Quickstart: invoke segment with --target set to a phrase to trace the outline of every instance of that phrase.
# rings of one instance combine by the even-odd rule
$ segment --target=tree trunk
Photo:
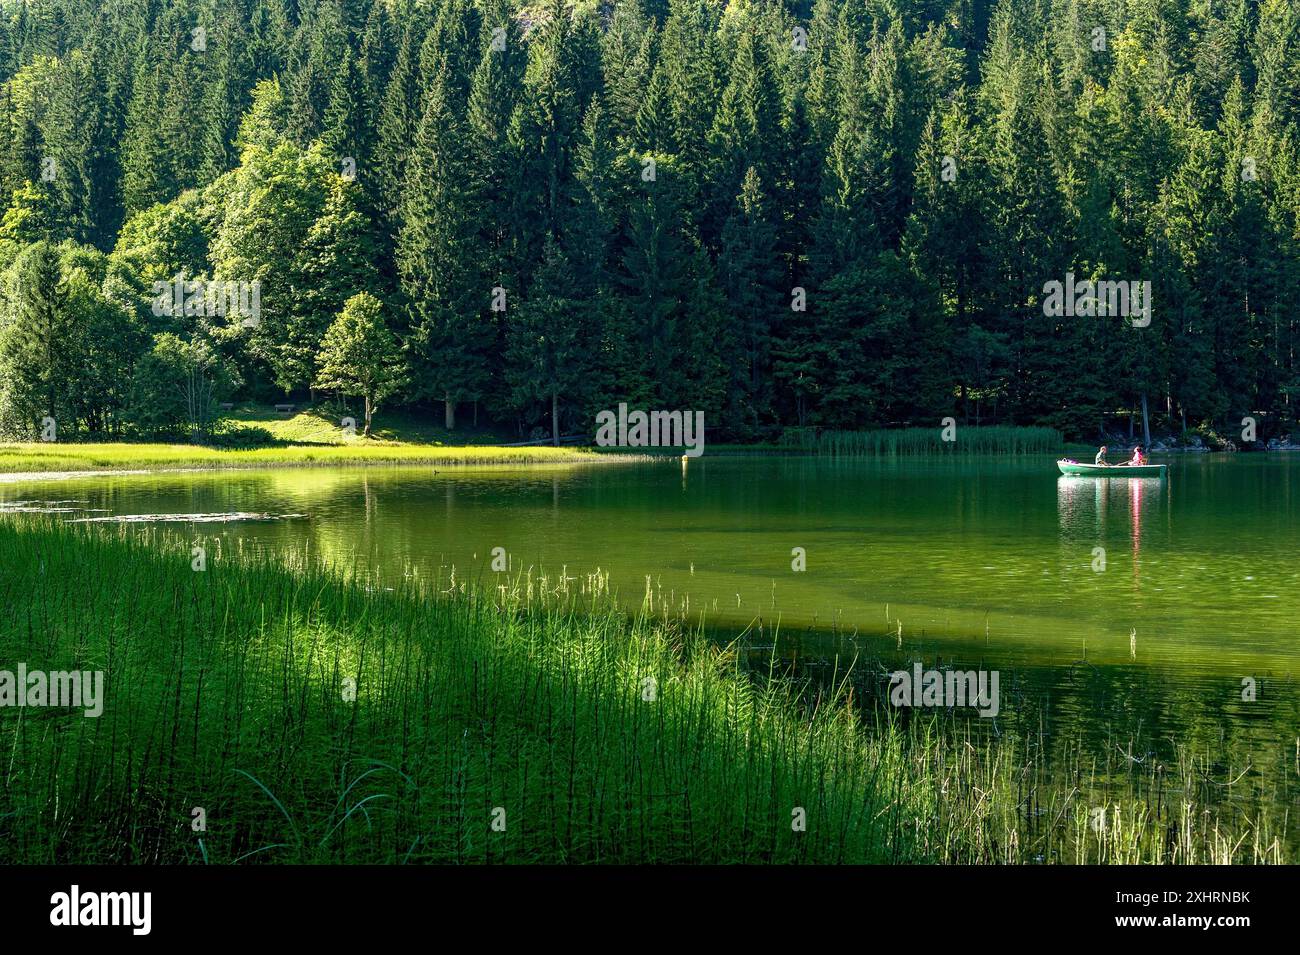
[[[444,400],[445,410],[445,426],[447,430],[455,430],[455,401],[449,396],[445,396]]]
[[[368,394],[365,398],[364,415],[365,421],[364,426],[363,437],[368,439],[371,435],[372,405],[371,398]]]
[[[551,411],[552,425],[553,445],[558,447],[560,443],[560,436],[558,406],[558,394],[553,389],[551,397]]]
[[[1147,396],[1144,391],[1141,396],[1142,419],[1143,429],[1143,447],[1149,450],[1151,442]]]

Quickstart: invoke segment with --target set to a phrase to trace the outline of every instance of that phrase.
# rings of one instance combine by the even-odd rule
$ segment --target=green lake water
[[[0,484],[0,508],[67,508],[57,518],[246,512],[305,516],[279,521],[167,526],[242,551],[304,549],[393,578],[406,574],[492,581],[492,549],[505,548],[513,575],[529,569],[579,577],[599,569],[628,608],[640,607],[651,592],[656,608],[682,612],[728,636],[743,633],[742,652],[766,660],[778,625],[777,653],[797,674],[818,680],[856,656],[868,676],[913,663],[976,666],[1002,672],[1002,711],[996,721],[972,721],[997,733],[1019,721],[1025,733],[1083,742],[1096,755],[1117,746],[1139,760],[1188,742],[1267,781],[1271,800],[1293,800],[1300,763],[1300,553],[1300,454],[1171,457],[1167,481],[1060,478],[1051,458],[838,461],[803,457],[708,456],[690,461],[482,469],[433,468],[297,469],[117,476]],[[806,571],[792,570],[795,547],[806,554]],[[1255,681],[1255,700],[1242,700],[1243,679]]]

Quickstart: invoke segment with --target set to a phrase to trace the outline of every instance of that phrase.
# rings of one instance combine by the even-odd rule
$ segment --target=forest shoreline
[[[1300,434],[1293,397],[1300,388],[1297,242],[1298,31],[1293,2],[1274,0],[1239,7],[1102,4],[1105,46],[1067,11],[1058,19],[1033,4],[684,4],[268,3],[214,3],[208,49],[193,49],[193,12],[175,3],[134,5],[130,17],[68,0],[0,1],[0,94],[6,126],[0,188],[0,435],[109,434],[166,439],[213,425],[206,409],[325,396],[362,431],[369,417],[441,412],[445,434],[488,420],[519,436],[587,432],[594,414],[623,402],[703,412],[714,438],[758,439],[810,424],[839,430],[958,421],[1037,422],[1073,436],[1095,436],[1111,420],[1141,420],[1144,443],[1162,429],[1236,443]],[[203,132],[178,144],[159,134],[179,116]],[[1059,283],[1083,309],[1043,301]],[[1139,151],[1098,149],[1096,143],[1143,143]]]

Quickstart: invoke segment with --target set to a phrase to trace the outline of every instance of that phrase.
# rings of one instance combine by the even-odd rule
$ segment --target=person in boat
[[[1101,446],[1095,458],[1094,463],[1096,465],[1105,467],[1110,466],[1106,460],[1107,448],[1106,446]]]
[[[1140,466],[1146,464],[1146,460],[1142,452],[1142,447],[1139,445],[1134,447],[1132,458],[1125,464],[1132,466]]]

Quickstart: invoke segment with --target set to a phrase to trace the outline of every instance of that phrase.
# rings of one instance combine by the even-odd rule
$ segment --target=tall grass
[[[803,692],[776,674],[752,679],[734,646],[720,650],[697,633],[647,613],[631,619],[612,611],[605,578],[523,574],[492,584],[447,576],[424,586],[407,577],[387,582],[302,558],[285,563],[209,552],[206,571],[191,570],[190,541],[147,529],[98,530],[55,526],[34,519],[0,527],[0,668],[105,670],[107,702],[101,718],[55,709],[0,709],[0,861],[30,863],[798,862],[1277,861],[1276,835],[1262,825],[1233,817],[1220,829],[1192,806],[1182,851],[1167,850],[1162,818],[1138,804],[1121,808],[1140,835],[1095,852],[1076,822],[1080,803],[1065,800],[1043,808],[1034,765],[1013,746],[976,742],[942,730],[942,720],[859,719],[847,666],[823,690]]]
[[[953,430],[954,441],[944,441],[941,427],[844,431],[832,430],[815,433],[807,430],[791,432],[789,441],[807,451],[830,456],[872,456],[958,454],[1022,454],[1055,453],[1063,447],[1063,435],[1053,428],[997,426],[975,427],[959,425]]]

